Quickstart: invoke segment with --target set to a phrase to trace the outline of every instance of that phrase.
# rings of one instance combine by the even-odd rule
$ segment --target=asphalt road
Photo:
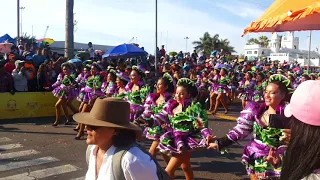
[[[73,139],[76,133],[72,130],[76,125],[63,125],[56,127],[51,126],[54,120],[53,118],[41,118],[37,119],[0,121],[0,180],[18,179],[16,180],[51,179],[64,180],[75,179],[79,180],[84,179],[85,174],[87,169],[87,165],[85,159],[86,144],[84,139],[78,141]],[[205,150],[194,152],[192,158],[192,166],[195,175],[195,179],[202,180],[212,179],[221,180],[234,180],[247,178],[244,167],[241,163],[241,156],[243,145],[248,141],[244,140],[238,145],[234,145],[229,148],[229,153],[223,155],[217,152]],[[210,115],[209,126],[218,137],[222,136],[235,125],[235,117],[239,115],[240,107],[234,105],[230,108],[231,112],[227,116],[219,113],[215,116]],[[179,169],[176,173],[176,179],[184,179],[183,172]],[[164,162],[159,155],[158,159],[161,165],[165,166]],[[143,144],[147,149],[150,143],[146,140]]]

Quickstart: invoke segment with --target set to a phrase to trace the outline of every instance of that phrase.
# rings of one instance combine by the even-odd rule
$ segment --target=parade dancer
[[[147,139],[153,140],[153,142],[150,147],[149,151],[151,155],[156,156],[157,149],[156,149],[159,143],[160,135],[164,134],[163,130],[160,125],[154,122],[154,115],[160,113],[164,106],[166,102],[168,102],[172,97],[172,93],[174,92],[174,88],[173,79],[170,74],[166,73],[165,73],[162,78],[159,79],[156,85],[157,92],[149,94],[144,104],[144,111],[140,117],[141,121],[144,121],[147,127],[145,128],[144,135],[145,133]],[[168,159],[167,161],[165,157],[166,162],[168,162]]]
[[[91,108],[93,105],[97,97],[102,96],[104,96],[104,94],[101,89],[102,85],[103,78],[99,73],[102,69],[99,64],[95,63],[94,62],[91,66],[91,71],[90,69],[91,75],[87,78],[86,85],[86,86],[80,90],[79,99],[82,99],[83,105],[82,111],[80,112],[90,112]],[[78,124],[77,128],[75,128],[80,130],[75,138],[77,140],[81,139],[81,138],[84,134],[84,125],[82,124]]]
[[[219,80],[218,78],[218,83],[217,87],[215,91],[216,94],[218,94],[216,98],[215,107],[212,113],[212,114],[216,114],[217,111],[220,104],[220,102],[223,106],[225,110],[225,114],[229,113],[228,112],[228,108],[226,102],[227,94],[229,91],[228,85],[230,82],[230,80],[228,76],[227,75],[227,70],[226,68],[222,68],[219,75],[220,75]]]
[[[218,94],[217,92],[218,82],[219,78],[220,80],[220,73],[219,69],[214,69],[213,74],[213,79],[209,79],[209,80],[212,84],[210,92],[210,107],[208,111],[211,112],[214,110],[216,98]]]
[[[127,96],[126,98],[127,100],[130,104],[130,110],[131,112],[130,117],[130,121],[132,122],[136,119],[142,114],[144,110],[143,105],[145,99],[149,93],[150,89],[150,87],[148,87],[144,86],[143,78],[145,77],[145,69],[141,66],[132,66],[132,70],[130,74],[131,81],[125,86]]]
[[[281,141],[285,134],[282,129],[278,129],[270,126],[270,115],[275,114],[279,114],[283,115],[285,106],[289,99],[289,95],[293,90],[289,79],[284,76],[279,74],[275,74],[270,77],[268,86],[266,88],[264,96],[265,102],[263,103],[250,102],[243,111],[241,111],[240,116],[237,120],[237,125],[232,130],[228,132],[226,136],[218,139],[213,142],[213,138],[209,138],[209,148],[221,150],[226,147],[245,138],[253,132],[254,133],[253,137],[249,143],[244,149],[242,161],[246,167],[248,175],[250,175],[251,180],[266,179],[276,179],[280,177],[282,160],[284,156],[287,147],[286,144]]]
[[[242,101],[242,108],[244,109],[246,106],[248,102],[252,100],[252,97],[254,89],[256,82],[251,78],[253,78],[253,74],[251,72],[247,72],[245,75],[245,80],[240,82],[238,90],[239,94],[239,99],[243,100]]]
[[[122,98],[126,97],[126,90],[125,88],[127,84],[130,80],[127,74],[123,72],[119,72],[115,75],[117,76],[116,80],[116,84],[117,86],[115,92],[114,97]]]
[[[60,122],[60,117],[61,115],[60,110],[62,106],[62,108],[66,117],[67,117],[67,122],[66,120],[65,125],[69,124],[71,120],[68,111],[67,107],[68,107],[74,112],[72,113],[77,113],[76,107],[75,109],[72,104],[71,105],[73,99],[78,95],[76,78],[77,76],[73,71],[73,65],[70,63],[66,62],[61,65],[61,66],[63,73],[59,74],[56,82],[51,86],[55,89],[52,91],[54,96],[58,98],[58,100],[56,104],[55,103],[56,115],[56,120],[52,126],[57,126]]]
[[[254,91],[252,97],[252,101],[261,103],[264,102],[264,95],[263,97],[264,91],[265,89],[268,84],[268,82],[264,80],[265,78],[265,74],[262,72],[261,72],[257,75],[256,79],[256,83],[254,87]]]
[[[105,82],[103,82],[102,86],[102,90],[106,95],[108,97],[112,97],[115,93],[117,87],[116,82],[116,78],[117,78],[116,74],[117,74],[115,70],[111,69],[110,69],[108,74],[107,77],[107,81]]]
[[[78,82],[78,87],[80,90],[86,86],[86,82],[88,78],[91,74],[90,73],[90,65],[85,65],[83,68],[82,72],[79,74],[76,80],[77,84]],[[79,112],[81,112],[84,104],[83,99],[82,99],[84,97],[78,95],[77,99],[80,103],[79,110]],[[82,97],[82,98],[79,98],[81,97]],[[77,127],[76,129],[78,129]],[[80,95],[80,92],[79,93]]]
[[[208,122],[206,110],[202,108],[200,102],[194,102],[191,100],[198,95],[197,87],[195,86],[194,82],[186,78],[182,78],[177,83],[177,87],[175,95],[175,99],[169,100],[165,105],[162,111],[158,114],[154,116],[157,124],[162,125],[166,132],[160,138],[160,143],[158,147],[161,152],[167,155],[171,155],[172,156],[166,168],[166,170],[171,178],[174,179],[174,173],[180,166],[184,172],[186,180],[192,180],[194,177],[190,161],[191,155],[193,150],[206,147],[206,139],[210,134],[208,127]]]

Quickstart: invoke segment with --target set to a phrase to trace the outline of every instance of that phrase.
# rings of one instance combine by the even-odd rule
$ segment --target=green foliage
[[[260,36],[257,38],[252,38],[247,41],[247,45],[251,45],[256,44],[261,45],[263,47],[268,47],[269,41],[268,37],[266,36],[262,36],[264,35]]]
[[[170,52],[169,51],[169,55],[174,57],[174,55],[175,57],[178,53],[174,51]]]
[[[31,43],[36,43],[37,39],[36,41],[36,36],[32,36],[28,35],[26,33],[24,34],[21,36],[20,36],[19,40],[22,40],[22,42],[27,43],[29,45],[33,44]],[[18,39],[16,36],[15,39]]]
[[[230,41],[227,39],[220,39],[220,38],[219,34],[214,34],[216,35],[212,36],[207,32],[205,32],[203,36],[197,41],[192,42],[193,46],[194,45],[196,46],[194,47],[197,52],[203,51],[203,52],[205,56],[209,56],[213,50],[218,50],[219,52],[222,48],[223,49],[225,53],[230,54],[237,51],[234,50],[234,47],[230,45]]]

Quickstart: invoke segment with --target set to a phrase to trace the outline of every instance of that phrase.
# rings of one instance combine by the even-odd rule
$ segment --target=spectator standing
[[[32,57],[30,56],[28,56],[24,59],[26,59],[25,63],[25,67],[28,75],[29,75],[28,82],[29,91],[35,91],[37,90],[37,86],[36,71],[35,66],[33,64]]]
[[[166,55],[166,50],[163,48],[166,46],[162,45],[162,48],[160,50],[161,57],[165,57]]]
[[[12,83],[12,79],[11,75],[7,72],[5,70],[5,61],[2,61],[1,59],[0,64],[0,92],[9,92],[14,93]]]
[[[94,50],[92,42],[90,42],[88,43],[88,47],[87,51],[89,52],[90,56],[90,60],[94,60]]]
[[[16,67],[15,68],[15,63],[16,59],[14,54],[10,54],[9,56],[9,60],[4,66],[4,67],[7,73],[8,72],[10,75],[12,72]]]
[[[28,80],[30,76],[27,72],[25,66],[24,68],[25,61],[17,60],[15,63],[16,69],[13,70],[12,74],[14,85],[15,90],[21,92],[29,91],[28,90]]]
[[[141,135],[141,129],[133,124],[129,122],[130,111],[130,107],[129,103],[121,99],[108,97],[110,98],[98,98],[90,112],[78,113],[73,116],[78,123],[86,124],[88,136],[86,141],[88,145],[87,156],[88,170],[86,174],[86,180],[106,179],[111,180],[121,179],[132,180],[140,180],[144,179],[149,180],[158,180],[157,169],[157,165],[149,155],[145,153],[138,147],[133,145],[136,143],[136,138]],[[119,160],[115,160],[114,158],[119,156],[122,150],[127,150],[126,153],[122,153]],[[123,176],[120,179],[119,175]]]
[[[32,56],[32,60],[35,67],[36,68],[38,69],[41,64],[45,61],[45,58],[42,54],[41,50],[39,49],[37,49],[36,54]]]

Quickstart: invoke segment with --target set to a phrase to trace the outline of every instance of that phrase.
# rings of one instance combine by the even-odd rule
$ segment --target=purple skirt
[[[81,102],[88,103],[93,100],[93,101],[98,97],[104,96],[104,94],[100,89],[96,90],[95,94],[92,89],[88,87],[86,87],[81,89],[79,94],[77,98],[77,100]]]
[[[271,148],[267,145],[262,143],[261,141],[253,139],[249,143],[244,149],[242,158],[242,162],[246,167],[247,173],[250,174],[254,174],[261,178],[272,177],[280,177],[281,173],[281,167],[277,168],[273,168],[273,167],[274,166],[270,165],[271,168],[266,169],[264,172],[257,172],[253,169],[259,165],[258,159],[263,159],[267,157]],[[275,149],[277,155],[284,155],[284,154],[286,150],[286,146],[281,146]]]
[[[144,110],[144,109],[143,105],[141,105],[133,104],[129,102],[130,104],[130,121],[132,122],[141,116]]]
[[[168,155],[176,154],[180,154],[185,150],[192,151],[198,149],[207,147],[206,146],[206,139],[201,136],[201,132],[199,135],[192,135],[192,133],[186,132],[182,132],[174,130],[173,131],[169,131],[163,134],[160,138],[160,143],[158,147],[161,152]]]
[[[79,93],[78,89],[74,88],[75,89],[69,89],[65,87],[59,86],[55,88],[54,89],[52,92],[54,96],[60,99],[69,100],[71,100],[77,97]]]

